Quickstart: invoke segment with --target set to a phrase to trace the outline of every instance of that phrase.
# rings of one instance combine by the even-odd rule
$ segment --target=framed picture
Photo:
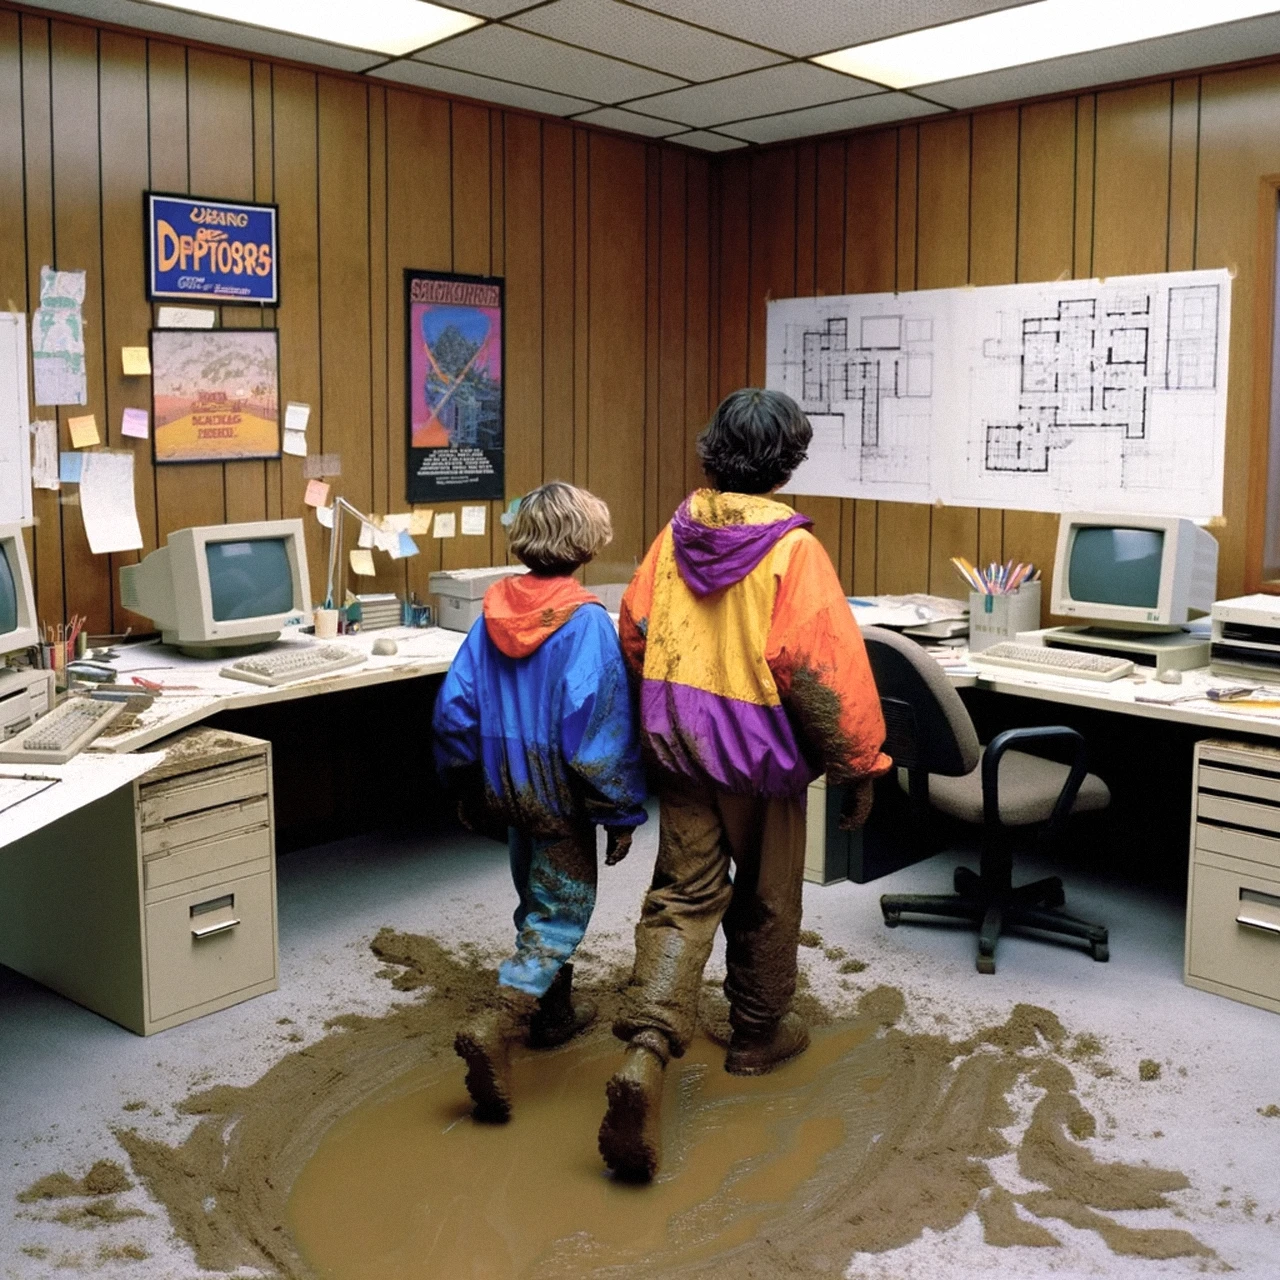
[[[148,300],[272,306],[279,305],[278,210],[275,204],[235,202],[148,191],[143,194]]]
[[[154,461],[158,463],[222,462],[280,457],[278,331],[267,329],[225,330],[152,330],[151,335]]]
[[[407,464],[407,501],[412,504],[504,498],[504,292],[502,279],[409,269],[405,271]]]

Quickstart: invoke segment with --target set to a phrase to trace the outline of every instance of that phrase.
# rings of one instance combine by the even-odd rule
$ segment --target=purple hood
[[[791,530],[811,525],[812,520],[798,513],[769,523],[739,523],[708,525],[691,513],[691,499],[686,499],[674,515],[671,524],[674,554],[681,577],[693,593],[700,598],[739,582],[753,570],[780,539]]]

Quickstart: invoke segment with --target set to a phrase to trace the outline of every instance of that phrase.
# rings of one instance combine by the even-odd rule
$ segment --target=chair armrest
[[[989,828],[1001,826],[998,789],[998,774],[1000,762],[1005,752],[1024,743],[1057,741],[1070,744],[1072,748],[1072,762],[1067,780],[1060,793],[1049,821],[1050,829],[1055,828],[1070,812],[1087,772],[1087,751],[1084,739],[1077,731],[1065,726],[1039,726],[1007,730],[997,735],[985,748],[982,763],[982,783],[984,822]]]

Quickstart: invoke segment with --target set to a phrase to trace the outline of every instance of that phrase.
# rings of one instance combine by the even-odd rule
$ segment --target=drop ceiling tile
[[[1280,53],[1280,13],[1257,18],[1003,70],[912,89],[927,98],[960,108],[1051,94],[1194,69]]]
[[[884,124],[941,112],[945,109],[906,94],[893,92],[819,106],[798,111],[734,122],[724,126],[730,133],[757,143],[766,143]]]
[[[448,0],[448,7],[489,18],[503,18],[529,8],[541,0]],[[441,4],[446,0],[439,0]]]
[[[739,149],[747,145],[746,142],[717,133],[701,130],[692,130],[687,132],[669,137],[667,141],[688,145],[707,151],[718,152]]]
[[[781,62],[781,56],[614,0],[556,0],[511,19],[515,26],[627,60],[696,82],[713,79]]]
[[[879,86],[807,63],[784,64],[705,84],[692,86],[630,102],[634,109],[677,120],[694,127],[711,126],[725,121],[796,109],[881,91]]]
[[[603,107],[575,117],[575,123],[591,124],[650,137],[664,137],[686,129],[683,125],[642,115],[634,112],[612,107]]]
[[[1027,0],[912,0],[909,5],[900,0],[804,0],[800,3],[777,0],[637,0],[645,8],[795,56],[809,56],[896,34],[1013,6]]]
[[[446,68],[431,66],[411,59],[396,61],[369,74],[375,77],[484,101],[559,116],[567,116],[593,108],[596,104],[581,99]]]
[[[416,56],[425,62],[590,99],[598,103],[611,103],[681,85],[677,79],[509,27],[489,25],[433,46]]]
[[[261,55],[357,73],[385,60],[386,55],[355,50],[274,31],[256,28],[152,4],[138,3],[133,0],[30,0],[32,6],[182,40],[189,40]]]

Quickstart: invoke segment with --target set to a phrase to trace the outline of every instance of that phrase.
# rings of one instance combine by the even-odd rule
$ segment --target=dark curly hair
[[[731,393],[719,405],[710,423],[697,438],[697,452],[708,478],[714,487],[723,491],[751,494],[767,494],[789,479],[796,467],[806,458],[813,431],[809,421],[795,401],[781,392],[756,388],[744,388]]]

